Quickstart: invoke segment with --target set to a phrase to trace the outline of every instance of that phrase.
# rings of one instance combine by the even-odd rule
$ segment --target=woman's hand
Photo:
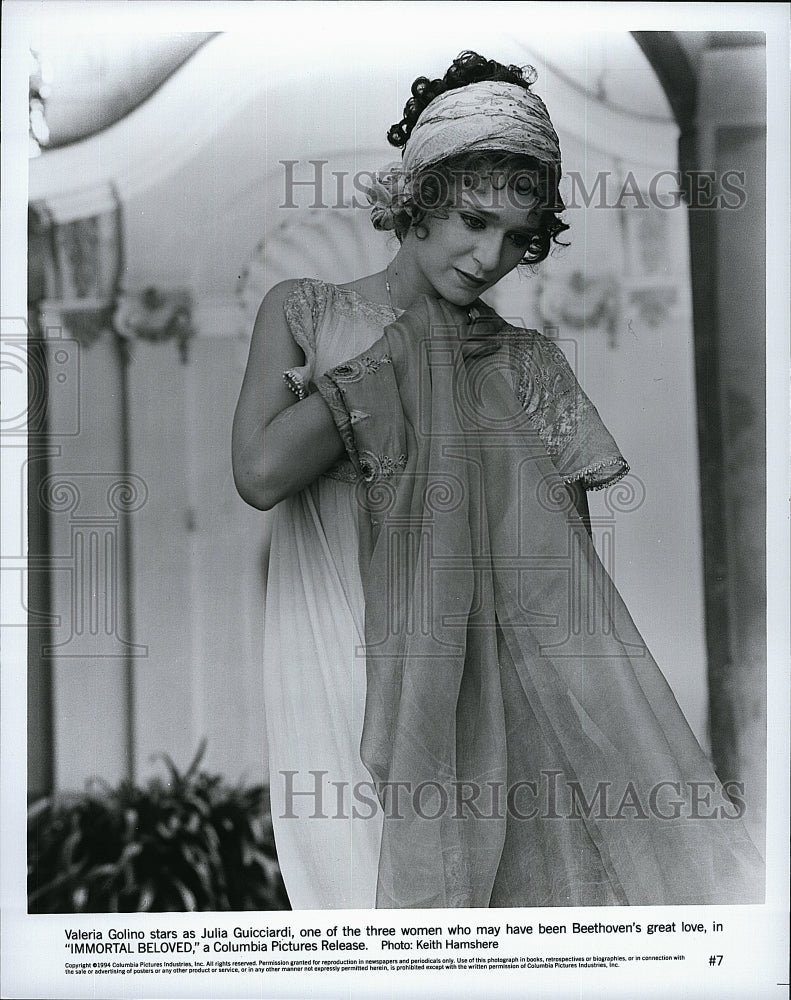
[[[494,352],[500,347],[502,342],[499,335],[505,326],[505,321],[487,305],[480,303],[468,308],[469,320],[467,332],[462,348],[462,355],[466,360],[481,357]]]
[[[483,356],[497,350],[501,344],[496,334],[504,327],[504,321],[483,302],[465,309],[443,299],[423,295],[395,321],[385,329],[388,334],[397,333],[413,344],[436,339],[457,340],[461,343],[462,356],[467,359]]]

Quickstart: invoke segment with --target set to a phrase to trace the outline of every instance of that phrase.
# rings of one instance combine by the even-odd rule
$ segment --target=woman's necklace
[[[389,304],[395,320],[398,319],[399,313],[397,312],[393,302],[392,292],[390,280],[390,264],[388,264],[385,273],[385,283]]]
[[[385,273],[385,284],[390,308],[396,320],[404,310],[397,311],[394,305],[393,301],[391,283],[389,279],[390,275],[390,268],[391,264],[388,264]],[[475,306],[471,306],[466,309],[467,315],[470,320],[475,320],[481,313],[479,309]]]

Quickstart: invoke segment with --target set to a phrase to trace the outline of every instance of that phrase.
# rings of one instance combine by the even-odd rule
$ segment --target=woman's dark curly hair
[[[428,214],[441,214],[442,207],[451,203],[455,180],[459,178],[502,176],[523,192],[526,177],[540,201],[540,223],[529,243],[522,264],[537,264],[548,256],[552,243],[563,245],[557,238],[570,227],[558,217],[565,207],[559,192],[561,173],[560,165],[548,164],[530,156],[505,152],[492,151],[458,156],[431,165],[425,176],[414,179],[411,199],[395,217],[395,231],[401,241],[413,225],[418,236],[426,233],[424,221]],[[443,77],[432,80],[424,76],[418,77],[411,86],[411,95],[404,108],[403,119],[391,126],[387,135],[388,142],[399,149],[405,147],[421,114],[434,99],[451,90],[471,84],[486,81],[506,82],[529,90],[537,75],[533,67],[520,67],[486,59],[474,51],[466,50],[455,59]]]

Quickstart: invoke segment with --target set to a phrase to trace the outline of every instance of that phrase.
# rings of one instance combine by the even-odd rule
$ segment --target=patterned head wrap
[[[374,228],[390,230],[395,226],[395,215],[409,198],[411,182],[415,176],[430,165],[459,154],[494,150],[531,156],[542,162],[560,166],[561,156],[559,141],[545,105],[538,95],[518,85],[493,81],[484,81],[448,91],[433,100],[424,110],[413,129],[404,151],[401,164],[392,165],[376,176],[366,195],[372,206],[371,216]]]

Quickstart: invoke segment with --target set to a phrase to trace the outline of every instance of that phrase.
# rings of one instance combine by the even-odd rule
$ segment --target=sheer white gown
[[[358,526],[354,468],[344,460],[302,492],[280,503],[274,512],[265,614],[264,669],[272,812],[279,862],[293,909],[370,908],[375,906],[382,816],[369,775],[360,758],[360,741],[365,711],[364,601],[358,561]],[[548,450],[566,479],[583,479],[587,488],[599,488],[620,477],[628,468],[556,345],[535,333],[532,363],[521,374],[520,398],[535,414]],[[298,385],[369,348],[395,318],[389,306],[370,301],[354,291],[311,279],[300,279],[289,296],[284,309],[291,333],[305,355],[305,365],[288,373],[291,384]],[[577,422],[582,415],[590,432],[583,454],[575,450],[572,468],[561,468],[571,409]]]

